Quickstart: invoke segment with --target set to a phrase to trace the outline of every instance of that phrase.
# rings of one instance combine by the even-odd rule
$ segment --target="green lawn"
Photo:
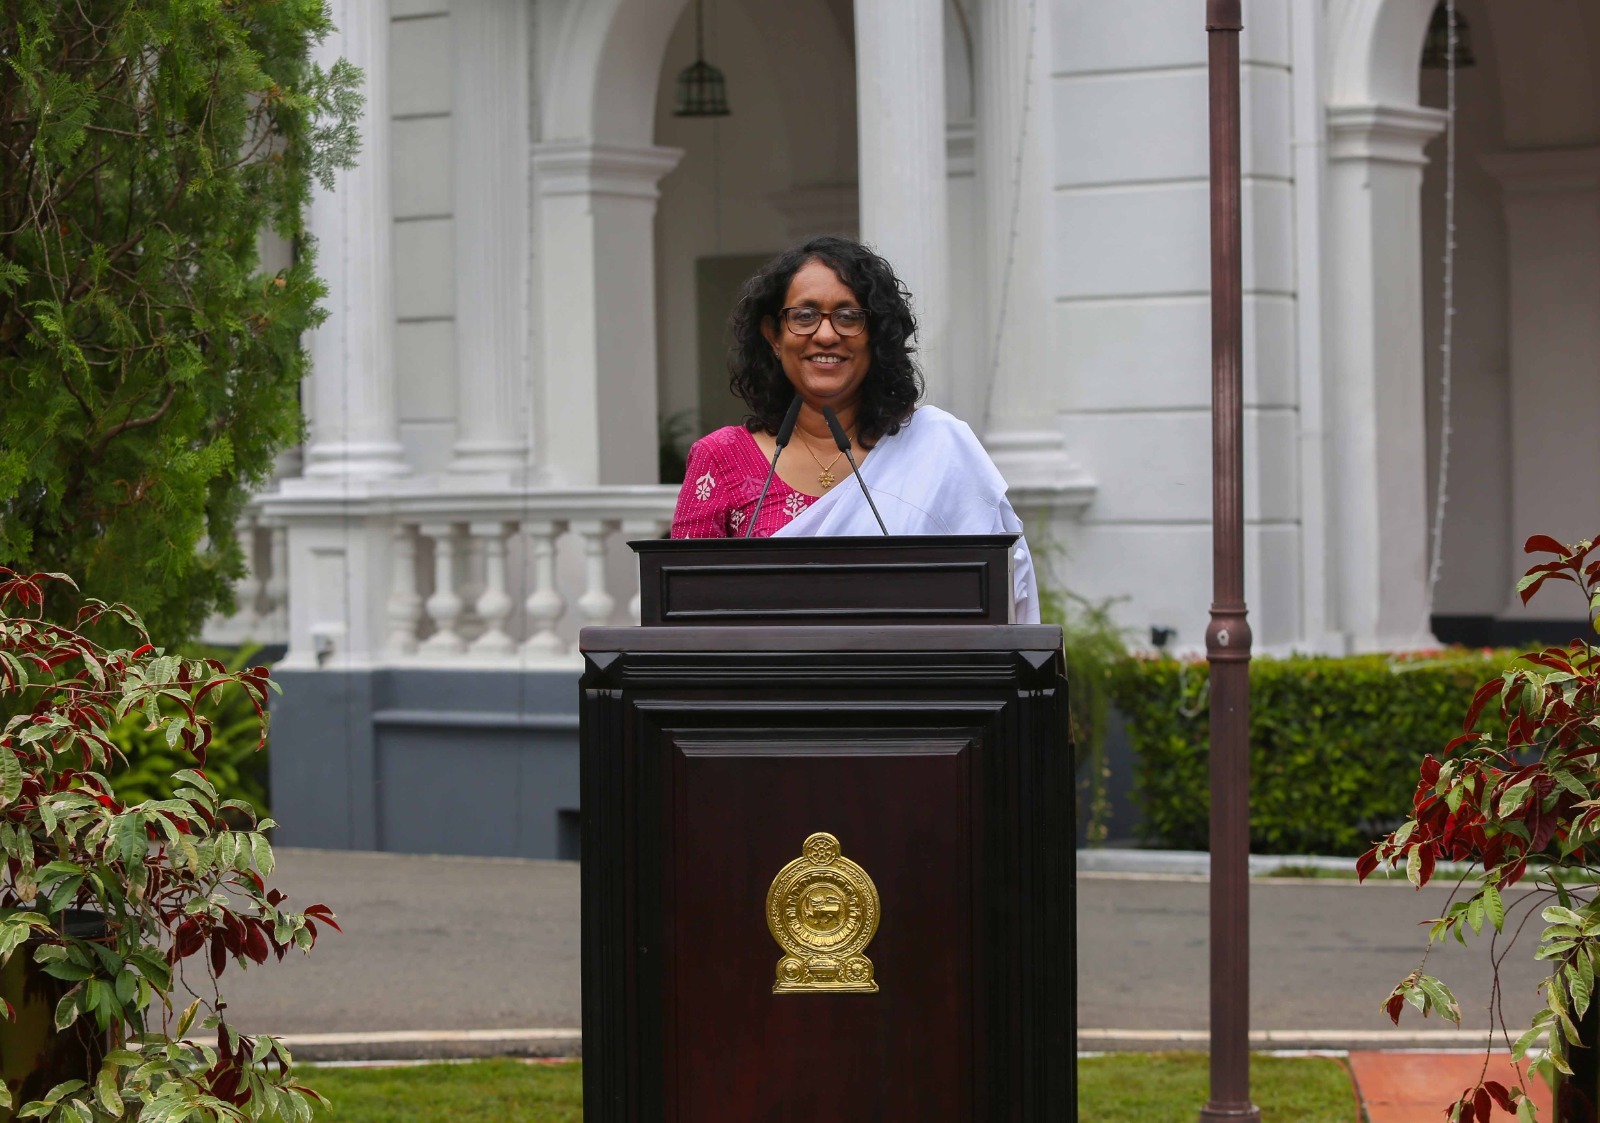
[[[318,1116],[333,1123],[411,1123],[415,1120],[449,1120],[453,1123],[574,1123],[582,1118],[581,1069],[578,1064],[528,1064],[511,1059],[468,1063],[385,1068],[304,1068],[304,1082],[332,1099],[332,1109]],[[1079,1117],[1101,1123],[1193,1123],[1207,1095],[1207,1060],[1200,1054],[1119,1054],[1080,1060]],[[1332,1059],[1257,1057],[1252,1064],[1252,1095],[1262,1110],[1263,1123],[1354,1123],[1357,1115],[1350,1079],[1341,1063]]]
[[[416,1123],[423,1120],[456,1123],[576,1123],[582,1119],[582,1085],[580,1064],[530,1064],[515,1060],[492,1060],[468,1063],[376,1068],[316,1068],[310,1065],[301,1070],[303,1082],[331,1100],[331,1108],[318,1113],[318,1119],[334,1123]]]
[[[1085,1058],[1079,1061],[1079,1116],[1095,1123],[1193,1123],[1208,1094],[1208,1058],[1202,1054],[1124,1054]],[[1255,1056],[1251,1066],[1251,1092],[1254,1103],[1261,1108],[1262,1123],[1358,1123],[1358,1110],[1350,1076],[1341,1062],[1330,1058],[1292,1058]]]

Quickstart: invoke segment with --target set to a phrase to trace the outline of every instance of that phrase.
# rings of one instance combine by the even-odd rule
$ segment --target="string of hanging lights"
[[[1444,236],[1443,268],[1439,451],[1423,624],[1425,631],[1430,630],[1438,583],[1442,570],[1445,515],[1447,507],[1453,425],[1452,413],[1455,294],[1457,131],[1457,74],[1460,67],[1472,65],[1470,50],[1465,38],[1466,24],[1457,10],[1457,0],[1444,0],[1437,6],[1421,64],[1429,67],[1427,53],[1434,45],[1434,29],[1443,28],[1443,68],[1446,72],[1446,102]]]
[[[1457,69],[1474,67],[1476,62],[1471,46],[1470,31],[1466,19],[1453,5],[1441,0],[1434,9],[1424,45],[1420,64],[1423,69],[1449,69],[1452,65]]]

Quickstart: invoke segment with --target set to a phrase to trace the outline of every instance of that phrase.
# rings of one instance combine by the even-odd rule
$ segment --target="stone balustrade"
[[[238,612],[209,622],[203,637],[211,642],[281,644],[288,648],[285,665],[302,667],[421,666],[576,667],[576,634],[583,626],[638,621],[637,564],[627,542],[667,534],[677,489],[670,486],[627,486],[562,489],[452,486],[449,480],[415,478],[360,483],[290,479],[256,500],[239,529],[251,567],[237,587]]]
[[[287,532],[285,527],[267,522],[256,512],[249,512],[235,529],[245,557],[246,570],[234,585],[235,612],[228,616],[217,615],[207,622],[201,633],[202,642],[225,646],[259,645],[267,647],[280,646],[287,642],[288,601],[287,560]]]
[[[570,656],[578,627],[639,621],[637,576],[626,541],[662,536],[670,525],[670,505],[666,510],[642,511],[630,517],[608,518],[543,509],[524,518],[396,519],[393,531],[384,659],[395,662],[454,662],[549,663]],[[619,557],[628,576],[617,574]]]

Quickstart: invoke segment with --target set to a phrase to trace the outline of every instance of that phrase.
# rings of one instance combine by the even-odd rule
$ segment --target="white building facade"
[[[212,634],[287,644],[274,759],[275,812],[294,842],[569,855],[575,819],[576,628],[628,619],[637,602],[627,539],[663,533],[677,488],[661,484],[662,445],[738,419],[722,360],[726,318],[739,282],[767,257],[812,233],[856,234],[890,259],[913,291],[930,399],[970,421],[1008,478],[1049,584],[1095,601],[1110,599],[1135,640],[1162,627],[1185,649],[1201,645],[1211,592],[1206,36],[1201,0],[704,0],[705,58],[726,73],[730,117],[674,117],[676,75],[696,57],[693,0],[334,0],[339,37],[324,47],[363,66],[369,82],[361,165],[312,204],[330,317],[313,337],[307,444],[254,510],[255,571],[241,588],[244,609]],[[1456,634],[1482,643],[1528,615],[1510,597],[1527,534],[1577,539],[1600,527],[1600,7],[1582,0],[1459,0],[1475,64],[1457,72],[1454,190],[1456,258],[1449,418],[1443,412],[1446,74],[1421,65],[1435,0],[1246,0],[1243,51],[1247,593],[1259,650],[1338,652],[1412,647]],[[512,814],[522,834],[456,840],[396,831],[426,805],[438,822]],[[1450,450],[1440,565],[1430,590],[1430,537],[1444,433]],[[452,795],[436,754],[456,752],[479,776]],[[472,807],[485,782],[505,799],[500,811]]]

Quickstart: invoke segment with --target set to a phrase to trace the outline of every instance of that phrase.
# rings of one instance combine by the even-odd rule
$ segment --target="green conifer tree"
[[[98,598],[129,603],[142,613],[159,643],[191,637],[210,612],[232,608],[232,585],[245,563],[233,529],[252,491],[269,479],[275,456],[301,438],[299,384],[308,367],[302,336],[324,316],[304,217],[314,179],[325,185],[355,158],[360,72],[343,60],[324,70],[312,61],[311,49],[332,30],[321,0],[0,0],[0,563],[22,571],[66,571]],[[268,230],[293,246],[292,263],[274,272],[262,268],[260,241]]]

